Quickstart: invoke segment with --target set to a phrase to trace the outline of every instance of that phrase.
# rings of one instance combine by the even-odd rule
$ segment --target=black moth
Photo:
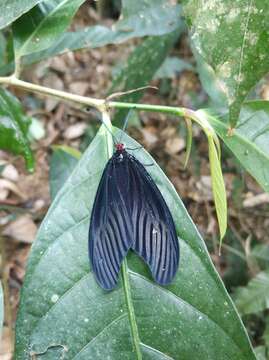
[[[129,249],[132,249],[143,258],[150,268],[153,278],[158,284],[166,285],[171,282],[177,270],[179,261],[179,246],[174,223],[168,207],[160,191],[144,167],[136,158],[126,151],[123,144],[119,143],[116,147],[116,151],[108,162],[103,172],[96,195],[91,216],[89,232],[89,254],[91,265],[97,281],[103,289],[110,290],[116,286],[121,264]]]

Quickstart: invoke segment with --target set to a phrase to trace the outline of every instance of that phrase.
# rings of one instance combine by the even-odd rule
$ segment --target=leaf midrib
[[[136,354],[137,360],[142,360],[142,355],[140,345],[141,343],[138,330],[138,326],[137,326],[135,314],[134,307],[131,294],[131,289],[129,280],[128,267],[126,258],[123,259],[121,271],[122,275],[123,285],[126,303],[129,319],[133,343]]]

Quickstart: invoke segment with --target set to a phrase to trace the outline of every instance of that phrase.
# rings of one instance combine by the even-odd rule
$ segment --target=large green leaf
[[[17,20],[13,25],[15,56],[18,58],[27,54],[46,49],[54,43],[57,38],[61,35],[68,26],[79,7],[86,0],[46,0],[37,5],[29,12]]]
[[[180,34],[184,30],[184,25],[181,21],[177,30],[171,33],[158,37],[149,37],[140,44],[135,49],[130,55],[125,65],[120,70],[113,80],[112,85],[109,90],[109,93],[120,91],[126,91],[149,85],[149,83],[152,79],[157,71],[164,61],[167,55],[174,45]],[[143,95],[144,91],[137,91],[120,97],[120,101],[137,103]],[[122,110],[117,110],[114,119],[114,124],[121,126],[122,119],[126,116],[128,109],[120,109]]]
[[[123,42],[135,37],[140,37],[148,35],[159,36],[173,31],[182,26],[181,9],[180,5],[176,4],[170,4],[163,0],[144,0],[137,3],[141,8],[137,13],[137,7],[132,0],[124,0],[122,3],[122,15],[119,20],[111,27],[97,25],[89,27],[73,32],[67,32],[60,35],[59,31],[47,48],[48,42],[51,31],[42,35],[43,39],[28,28],[24,29],[29,37],[30,41],[29,50],[34,50],[35,52],[25,56],[22,61],[24,65],[28,65],[56,55],[71,51],[87,48],[94,48]],[[0,69],[0,75],[4,75],[12,71],[13,65],[9,64]],[[34,9],[29,14],[25,15],[25,20],[19,19],[23,27],[30,17],[38,11]],[[44,19],[48,16],[43,6],[42,8]],[[39,41],[35,42],[37,36]],[[43,24],[42,29],[46,29]],[[20,52],[19,45],[17,51]],[[143,7],[143,13],[140,12]],[[52,31],[55,28],[51,27]],[[19,33],[19,40],[21,36]]]
[[[68,32],[61,34],[57,29],[57,36],[62,35],[57,39],[55,35],[55,27],[59,30],[59,25],[46,20],[51,18],[47,10],[42,6],[44,21],[44,25],[39,25],[38,30],[34,27],[32,30],[24,24],[29,20],[29,16],[35,19],[37,11],[40,14],[40,8],[36,8],[20,20],[18,30],[20,31],[24,28],[22,35],[18,34],[20,41],[21,37],[28,38],[26,48],[20,55],[26,53],[35,51],[35,53],[27,56],[23,59],[23,64],[28,65],[56,55],[71,51],[87,48],[94,48],[104,46],[110,44],[115,44],[123,42],[135,37],[140,37],[148,35],[159,36],[173,31],[182,25],[181,12],[181,7],[176,4],[170,4],[163,0],[144,0],[137,3],[131,0],[122,0],[122,13],[120,19],[110,28],[106,26],[97,25],[73,32]],[[1,75],[9,72],[12,68],[11,64],[0,70]],[[20,44],[17,44],[18,52],[21,52],[20,48]],[[60,15],[58,11],[52,16]],[[35,41],[37,37],[40,41]],[[53,33],[54,38],[51,37]]]
[[[31,122],[30,118],[25,115],[21,106],[17,98],[16,98],[10,93],[6,90],[0,87],[0,148],[6,150],[13,152],[15,154],[20,154],[24,156],[28,170],[32,171],[34,167],[34,160],[27,136],[28,128]]]
[[[247,314],[256,313],[264,310],[269,308],[269,270],[260,273],[255,277],[251,279],[247,286],[237,288],[236,292],[234,297],[237,308],[242,315]]]
[[[134,253],[130,254],[124,268],[124,286],[121,278],[116,289],[110,292],[103,291],[96,283],[89,265],[87,243],[90,213],[99,181],[111,150],[108,146],[106,129],[102,127],[64,186],[59,192],[42,224],[32,249],[27,269],[27,273],[22,292],[19,312],[16,327],[16,360],[25,360],[30,358],[29,354],[42,353],[42,359],[58,359],[63,354],[65,359],[91,360],[106,359],[140,359],[137,348],[142,354],[144,359],[176,359],[187,360],[198,357],[202,360],[224,359],[235,360],[255,358],[243,325],[222,283],[213,266],[205,246],[172,185],[148,153],[141,149],[133,153],[143,164],[154,163],[148,170],[162,193],[172,213],[181,245],[181,260],[180,267],[173,284],[166,287],[159,286],[153,282],[146,266]],[[137,143],[125,134],[123,140],[129,148],[138,147]],[[132,335],[137,327],[135,349]],[[115,136],[122,136],[115,129]]]
[[[0,5],[0,29],[1,29],[7,26],[36,5],[36,4],[40,2],[42,0],[1,0]]]
[[[218,134],[244,167],[257,181],[261,185],[265,191],[269,192],[269,109],[269,102],[263,101],[251,101],[244,104],[240,116],[239,122],[237,127],[234,131],[232,137],[228,133],[229,125],[228,123],[213,116],[209,117],[210,123]]]
[[[66,146],[55,146],[49,163],[50,167],[49,174],[50,190],[50,194],[52,201],[56,195],[63,185],[73,170],[78,161],[80,157],[80,152],[73,148]]]
[[[267,45],[269,41],[269,26],[268,22],[269,12],[268,0],[240,0],[236,1],[232,0],[212,0],[208,1],[200,0],[185,0],[184,12],[187,18],[190,27],[192,42],[197,51],[213,68],[224,92],[225,92],[230,109],[230,122],[233,127],[237,122],[241,105],[249,91],[269,70],[269,61]]]

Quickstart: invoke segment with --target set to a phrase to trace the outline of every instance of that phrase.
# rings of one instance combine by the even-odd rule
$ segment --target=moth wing
[[[155,281],[162,285],[166,285],[170,283],[174,277],[178,268],[179,260],[179,244],[173,219],[169,209],[160,191],[153,180],[148,173],[143,165],[134,157],[130,156],[130,172],[132,180],[132,215],[134,227],[134,242],[132,245],[132,249],[141,256],[151,269],[152,275]]]
[[[102,176],[96,195],[91,216],[89,232],[89,257],[96,280],[103,289],[109,290],[113,289],[116,285],[122,260],[126,255],[133,241],[132,232],[131,215],[127,206],[127,192],[123,190],[125,185],[121,179],[126,179],[126,162],[124,161],[120,164],[115,161],[115,155],[107,164]]]

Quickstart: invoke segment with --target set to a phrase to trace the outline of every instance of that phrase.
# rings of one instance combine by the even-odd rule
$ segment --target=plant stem
[[[49,96],[60,99],[87,106],[92,106],[96,108],[101,111],[104,109],[105,100],[96,99],[82,96],[46,87],[30,83],[19,79],[13,75],[9,77],[0,77],[0,84],[4,84],[27,90],[27,91]]]
[[[106,101],[106,99],[99,99],[88,97],[86,97],[75,94],[46,87],[38,85],[18,79],[15,75],[7,77],[0,77],[0,83],[5,85],[12,86],[23,89],[27,91],[44,95],[67,101],[81,105],[82,108],[88,106],[93,107],[97,109],[102,112],[106,109],[118,108],[121,109],[134,109],[142,111],[156,112],[160,112],[178,116],[186,116],[192,119],[195,117],[194,111],[185,108],[166,106],[143,104],[129,103],[110,101]]]
[[[136,353],[137,360],[142,360],[142,355],[140,345],[140,341],[138,329],[132,300],[131,293],[131,289],[129,279],[128,271],[128,267],[126,258],[125,258],[122,263],[121,272],[123,281],[123,285],[125,296],[128,312],[131,329],[131,332],[133,341],[134,349]]]

